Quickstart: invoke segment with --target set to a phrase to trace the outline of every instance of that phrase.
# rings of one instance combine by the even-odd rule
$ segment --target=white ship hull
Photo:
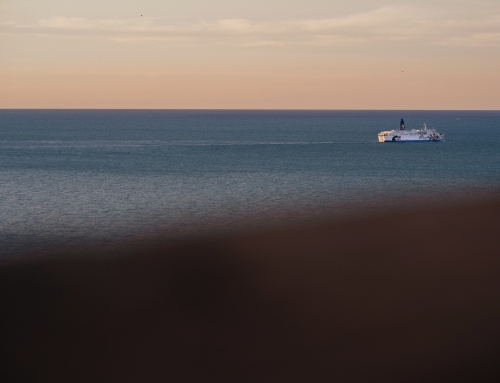
[[[442,135],[437,137],[428,135],[412,134],[400,134],[397,133],[393,134],[388,134],[384,135],[379,133],[378,138],[379,142],[426,142],[443,141]]]
[[[404,126],[404,122],[405,121],[401,120],[400,130],[383,131],[378,134],[378,141],[381,142],[435,142],[443,140],[444,135],[437,132],[433,129],[427,129],[425,125],[423,129],[416,130],[414,129],[410,131],[406,130]]]

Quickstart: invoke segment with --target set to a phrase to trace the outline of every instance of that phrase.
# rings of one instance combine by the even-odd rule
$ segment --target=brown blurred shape
[[[1,358],[3,381],[60,382],[183,382],[210,381],[245,382],[488,381],[500,381],[500,199],[491,199],[467,205],[403,212],[297,227],[280,228],[178,244],[135,244],[127,249],[34,260],[4,265],[0,270],[0,299],[2,310]]]

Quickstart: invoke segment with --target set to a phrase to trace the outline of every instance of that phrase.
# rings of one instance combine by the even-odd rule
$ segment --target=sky
[[[81,108],[220,109],[463,109],[500,110],[500,0],[351,0],[347,1],[323,0],[168,0],[0,0],[0,108]]]

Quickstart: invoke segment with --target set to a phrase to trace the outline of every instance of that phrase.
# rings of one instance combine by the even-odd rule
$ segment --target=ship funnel
[[[400,124],[400,130],[405,130],[405,126],[404,119],[401,119]]]

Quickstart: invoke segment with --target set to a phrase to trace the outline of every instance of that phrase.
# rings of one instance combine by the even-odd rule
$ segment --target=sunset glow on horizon
[[[221,0],[206,2],[200,0],[146,1],[91,0],[84,2],[56,0],[0,0],[0,108],[114,108],[205,109],[500,109],[500,1],[436,0],[432,1],[354,0],[346,4],[316,0],[291,2],[279,0],[244,2]]]

